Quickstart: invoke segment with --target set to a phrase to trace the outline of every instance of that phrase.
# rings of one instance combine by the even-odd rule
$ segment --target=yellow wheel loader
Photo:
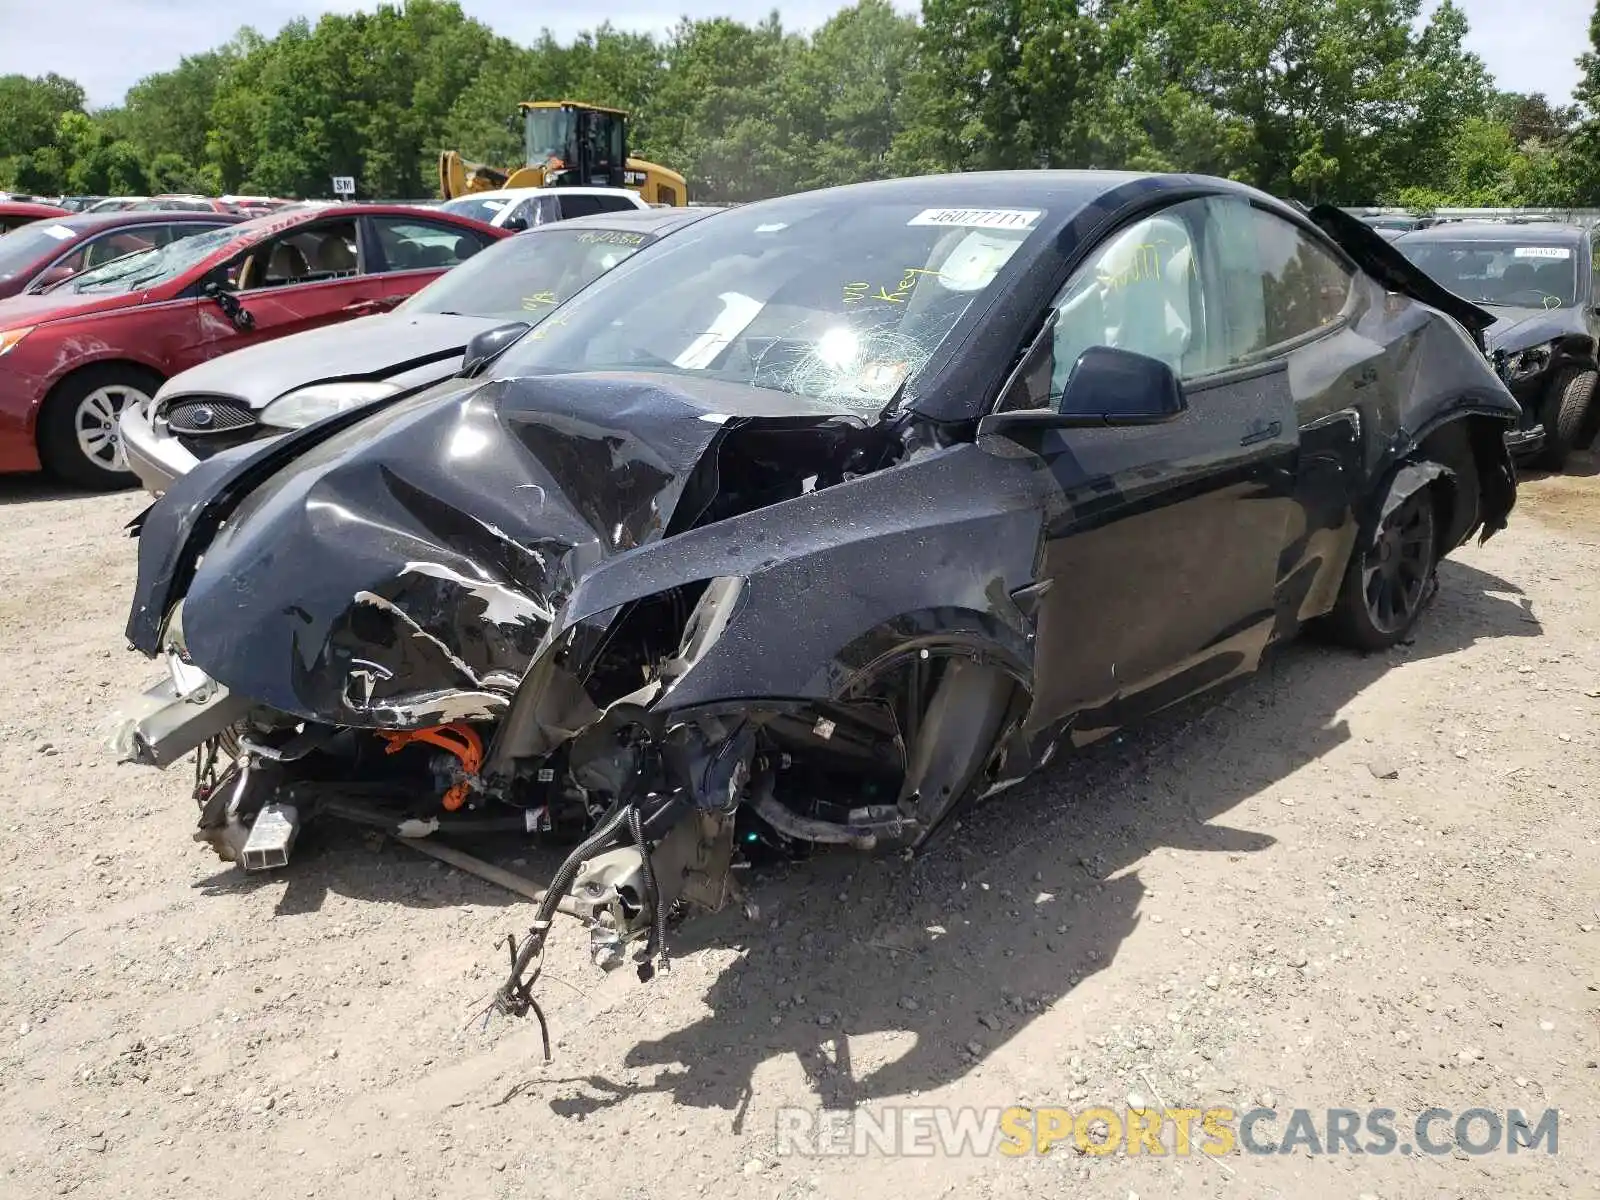
[[[443,151],[439,164],[440,188],[443,198],[450,199],[474,192],[507,188],[554,186],[611,186],[635,189],[648,203],[681,206],[688,202],[684,176],[660,165],[627,156],[626,112],[573,101],[525,101],[519,105],[524,123],[525,165],[508,171],[464,160],[455,150]]]

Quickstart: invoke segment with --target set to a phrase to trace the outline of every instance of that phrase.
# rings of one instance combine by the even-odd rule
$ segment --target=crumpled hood
[[[183,635],[191,661],[238,694],[296,716],[352,726],[417,727],[494,714],[504,705],[563,602],[586,570],[617,554],[663,537],[693,469],[734,418],[835,415],[807,399],[706,380],[632,374],[587,374],[493,381],[442,399],[432,393],[399,402],[313,446],[247,494],[202,556],[183,603]],[[140,597],[155,593],[145,563],[172,562],[172,547],[141,546]]]
[[[162,402],[185,393],[235,397],[257,411],[279,397],[298,388],[330,380],[385,380],[425,363],[457,358],[474,335],[504,322],[497,318],[460,315],[389,313],[339,323],[240,349],[180,373],[166,383],[158,396]]]
[[[1515,352],[1548,342],[1568,334],[1583,334],[1585,330],[1576,309],[1495,308],[1488,310],[1494,313],[1496,321],[1486,332],[1489,351]]]

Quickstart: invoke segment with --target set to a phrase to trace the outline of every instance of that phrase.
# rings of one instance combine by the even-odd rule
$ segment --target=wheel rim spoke
[[[1403,628],[1416,614],[1424,597],[1432,561],[1432,514],[1426,494],[1410,498],[1386,519],[1363,561],[1363,591],[1370,621],[1381,631],[1391,633]]]
[[[128,405],[142,403],[148,398],[136,389],[121,385],[109,385],[90,392],[78,404],[73,423],[79,450],[89,462],[109,472],[120,473],[127,471],[127,461],[123,448],[118,423],[121,413]]]

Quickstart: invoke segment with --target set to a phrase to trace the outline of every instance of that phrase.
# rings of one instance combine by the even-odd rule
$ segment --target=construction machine
[[[455,150],[443,151],[438,165],[442,198],[451,199],[474,192],[507,188],[554,186],[610,186],[634,189],[649,203],[682,207],[688,201],[684,176],[660,165],[627,156],[627,113],[621,110],[566,100],[552,101],[524,101],[519,106],[524,128],[525,166],[507,170],[464,160]]]

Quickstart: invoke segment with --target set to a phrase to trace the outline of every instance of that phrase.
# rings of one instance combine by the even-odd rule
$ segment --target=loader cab
[[[526,165],[545,168],[547,185],[625,187],[627,157],[625,112],[567,101],[523,102]]]

